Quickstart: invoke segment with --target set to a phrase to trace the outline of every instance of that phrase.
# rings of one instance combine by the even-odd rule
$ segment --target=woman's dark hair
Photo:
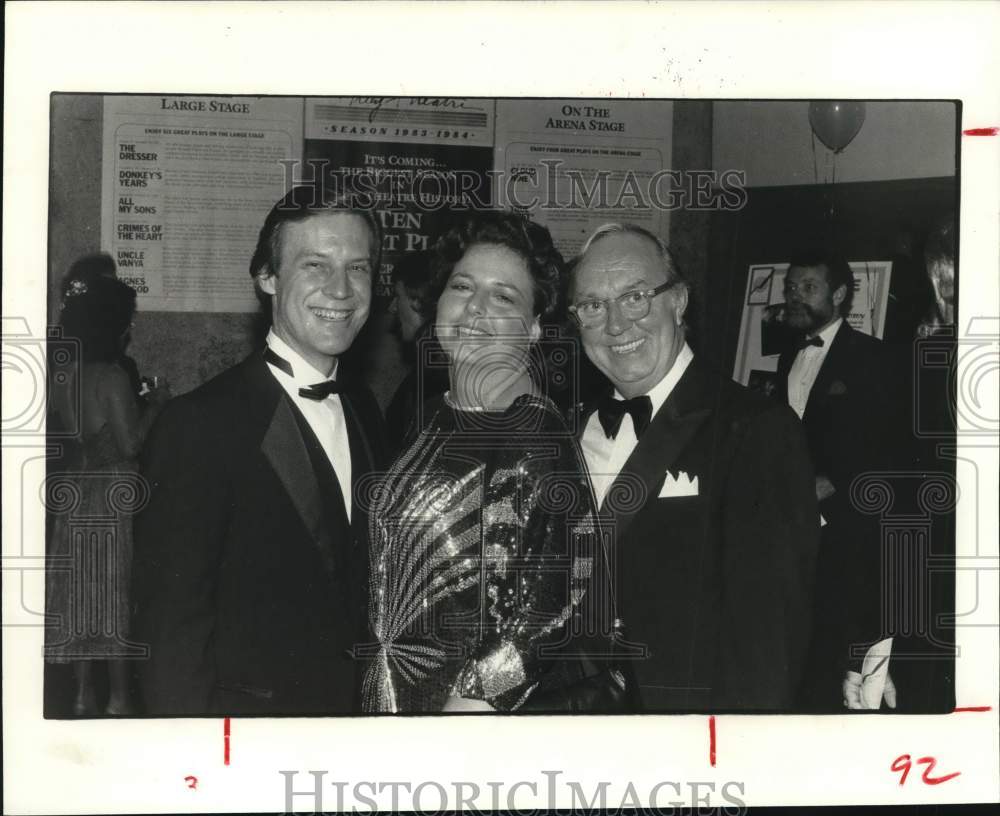
[[[80,257],[71,265],[66,280],[73,278],[84,278],[94,275],[99,275],[111,278],[116,278],[116,268],[115,263],[111,255],[105,252],[99,252]]]
[[[110,362],[117,360],[122,354],[122,338],[130,328],[136,307],[136,293],[133,288],[95,269],[81,269],[74,265],[64,281],[62,288],[62,308],[60,324],[66,337],[77,339],[81,345],[82,360],[89,362],[101,361]]]
[[[517,254],[525,261],[534,285],[534,315],[543,317],[552,314],[557,308],[560,295],[563,258],[554,245],[548,229],[517,213],[507,211],[487,210],[468,214],[443,234],[434,247],[434,265],[437,289],[443,289],[455,266],[472,246],[483,244],[503,246]]]

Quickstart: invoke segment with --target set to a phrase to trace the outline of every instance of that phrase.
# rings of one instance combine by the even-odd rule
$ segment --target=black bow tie
[[[305,387],[301,387],[298,392],[301,397],[320,401],[331,395],[339,394],[343,391],[337,381],[331,379]],[[265,360],[289,376],[294,377],[293,366],[269,347],[266,347],[264,354]]]
[[[300,396],[308,399],[320,401],[331,395],[341,394],[342,390],[340,386],[336,380],[327,380],[305,387],[300,387],[298,392]]]
[[[800,351],[810,346],[823,347],[824,345],[824,340],[819,335],[809,338],[802,338],[796,345],[796,350]]]
[[[609,394],[602,397],[598,407],[598,418],[607,437],[611,439],[615,439],[620,428],[625,412],[631,415],[637,439],[641,436],[648,426],[652,415],[652,404],[649,396],[645,395],[621,401]]]

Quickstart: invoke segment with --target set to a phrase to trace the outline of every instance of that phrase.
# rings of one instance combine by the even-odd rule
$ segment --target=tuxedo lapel
[[[261,443],[261,450],[275,472],[312,537],[319,538],[322,528],[322,512],[317,483],[308,452],[290,405],[287,400],[279,400],[271,421]]]
[[[693,436],[712,413],[709,400],[706,394],[704,376],[696,361],[692,361],[666,401],[656,414],[618,476],[609,488],[601,508],[601,515],[610,514],[615,518],[617,537],[621,539],[637,513],[650,501],[656,501],[658,489],[666,471],[672,467]],[[616,496],[634,497],[637,487],[635,480],[642,483],[645,502],[617,501]]]
[[[367,528],[367,509],[364,503],[364,496],[369,494],[367,490],[358,490],[359,480],[374,472],[376,465],[375,456],[360,416],[359,397],[348,388],[340,395],[347,427],[352,468],[352,510],[350,522],[353,533],[352,537],[355,543],[363,537]]]
[[[262,355],[258,354],[246,361],[247,377],[254,392],[260,394],[260,400],[248,408],[263,428],[260,450],[282,485],[302,522],[319,551],[324,566],[332,576],[335,572],[334,560],[329,528],[317,475],[293,405],[277,381],[268,369]]]
[[[845,365],[850,353],[851,335],[852,330],[845,319],[831,342],[831,346],[824,359],[811,388],[802,419],[806,423],[819,405],[825,402],[832,384],[844,369]]]
[[[788,382],[790,371],[795,359],[797,353],[794,349],[782,353],[779,358],[777,372],[778,393],[777,396],[782,403],[788,405],[789,404],[789,393]]]

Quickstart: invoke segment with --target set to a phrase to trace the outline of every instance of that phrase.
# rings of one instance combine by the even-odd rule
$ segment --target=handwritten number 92
[[[936,785],[950,780],[960,775],[960,771],[932,778],[931,774],[938,761],[932,757],[923,757],[915,760],[916,764],[923,764],[927,766],[923,771],[922,780],[925,784]],[[896,758],[890,767],[892,771],[901,772],[899,784],[901,787],[905,782],[913,764],[910,754],[903,754]]]

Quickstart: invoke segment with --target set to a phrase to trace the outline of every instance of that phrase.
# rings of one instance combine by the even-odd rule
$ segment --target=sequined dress
[[[371,520],[370,625],[377,639],[363,685],[364,707],[369,712],[440,712],[450,695],[485,700],[500,711],[519,708],[555,661],[545,651],[569,640],[572,620],[591,576],[596,528],[593,497],[577,444],[551,401],[525,395],[502,413],[455,410],[444,396],[427,403],[425,427],[393,465],[375,500]]]

